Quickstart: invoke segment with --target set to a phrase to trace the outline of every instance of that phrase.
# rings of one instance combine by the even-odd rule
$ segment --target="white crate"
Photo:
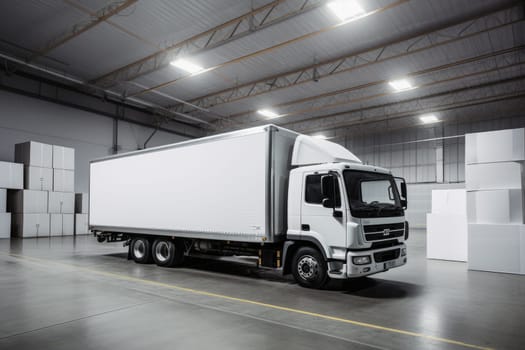
[[[63,226],[63,217],[62,219],[63,214],[50,214],[50,236],[62,236],[63,229],[62,224]]]
[[[10,238],[11,234],[11,214],[9,213],[0,213],[0,238]]]
[[[49,192],[48,198],[48,212],[56,214],[73,214],[75,211],[75,193],[57,192]]]
[[[24,188],[30,190],[51,191],[53,182],[53,172],[51,168],[46,168],[30,166],[26,166],[24,169]]]
[[[427,258],[432,259],[436,259],[456,261],[467,261],[468,235],[467,219],[466,214],[462,215],[452,214],[436,214],[432,213],[427,215]]]
[[[52,168],[52,146],[47,144],[31,141],[23,143],[17,144],[15,146],[15,162],[22,163],[27,166],[34,166],[39,167]]]
[[[65,236],[72,236],[74,235],[75,225],[75,214],[62,214],[62,234]]]
[[[5,189],[0,189],[0,213],[5,213],[7,208],[7,190]]]
[[[53,160],[52,165],[54,169],[58,169],[75,170],[75,150],[72,148],[54,145],[53,146]]]
[[[466,164],[490,163],[495,162],[520,161],[525,160],[525,129],[522,128],[518,129],[511,129],[487,132],[475,133],[465,135],[465,160]]]
[[[88,224],[88,214],[75,214],[75,235],[87,234],[89,233]]]
[[[17,190],[8,192],[8,208],[10,212],[15,213],[48,213],[48,191],[24,190]]]
[[[501,189],[523,189],[523,166],[521,162],[499,162],[497,163],[473,164],[467,164],[465,167],[465,181],[467,190],[478,190]]]
[[[523,267],[522,255],[525,254],[525,250],[523,250],[521,240],[525,237],[523,232],[524,226],[519,224],[513,225],[473,224],[468,224],[469,233],[468,238],[468,263],[469,269],[474,270],[511,273],[518,273],[525,274]]]
[[[432,213],[439,213],[462,214],[466,215],[467,207],[466,190],[462,189],[447,189],[445,190],[432,190]]]
[[[24,185],[24,168],[23,164],[7,162],[0,161],[0,188],[11,189],[23,189]]]
[[[523,224],[523,191],[514,189],[506,190],[492,190],[470,191],[467,194],[467,215],[469,223],[504,224]]]
[[[50,228],[50,214],[12,214],[12,229],[14,236],[21,237],[48,237]]]
[[[58,192],[74,192],[74,171],[61,169],[53,169],[53,191]]]
[[[88,194],[86,193],[76,193],[75,196],[75,213],[79,213],[86,214],[88,213]]]

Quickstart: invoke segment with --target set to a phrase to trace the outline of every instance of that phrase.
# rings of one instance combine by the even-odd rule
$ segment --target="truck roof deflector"
[[[340,162],[362,163],[361,160],[348,150],[340,145],[326,140],[320,139],[305,135],[299,135],[295,141],[292,157],[292,165],[296,166],[314,164]]]

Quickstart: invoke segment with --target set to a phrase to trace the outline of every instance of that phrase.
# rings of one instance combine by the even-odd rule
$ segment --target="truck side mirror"
[[[404,178],[397,177],[395,178],[396,184],[399,184],[400,193],[401,197],[401,206],[405,209],[407,209],[407,189],[406,182]]]
[[[335,176],[331,175],[326,175],[321,177],[321,191],[323,198],[322,203],[323,207],[328,208],[333,208],[333,216],[337,218],[341,218],[343,212],[336,210],[336,203],[337,197],[336,190],[337,192],[336,185],[337,180]]]
[[[332,208],[334,207],[333,200],[329,198],[324,198],[322,201],[322,206],[325,208]]]

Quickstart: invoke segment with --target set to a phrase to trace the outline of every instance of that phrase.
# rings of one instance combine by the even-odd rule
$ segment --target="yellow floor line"
[[[75,265],[58,262],[46,259],[31,257],[15,254],[9,254],[10,256],[26,260],[37,262],[42,262],[55,264],[83,271],[114,278],[127,281],[134,282],[182,291],[190,293],[244,303],[297,314],[306,315],[314,317],[363,327],[420,338],[456,345],[469,348],[484,350],[492,350],[492,348],[485,347],[454,340],[405,330],[381,326],[379,325],[333,316],[282,306],[260,302],[252,300],[240,298],[178,286],[177,285],[160,282],[109,272],[87,268]]]

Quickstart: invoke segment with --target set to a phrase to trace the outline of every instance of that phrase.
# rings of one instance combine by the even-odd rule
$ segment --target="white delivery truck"
[[[389,170],[363,164],[356,156],[340,145],[324,140],[300,134],[272,125],[267,125],[159,147],[106,157],[90,162],[89,226],[100,242],[121,240],[129,244],[129,257],[139,264],[153,261],[160,266],[181,265],[187,256],[254,256],[259,266],[281,269],[284,274],[291,273],[301,286],[319,288],[330,279],[346,279],[382,272],[405,264],[407,260],[405,241],[408,237],[408,224],[403,217],[406,205],[406,185],[403,179],[394,178]]]

